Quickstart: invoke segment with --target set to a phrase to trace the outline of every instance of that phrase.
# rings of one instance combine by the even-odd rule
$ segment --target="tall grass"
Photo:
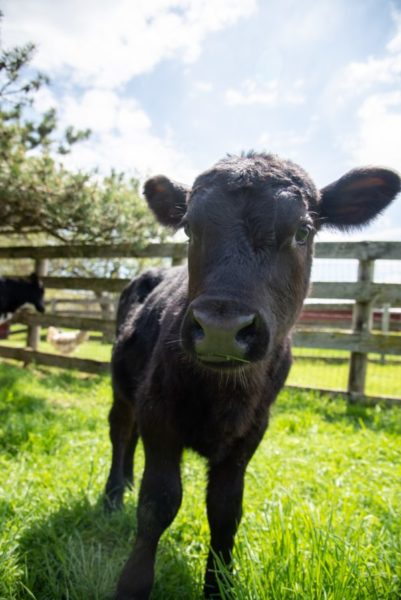
[[[233,576],[224,571],[221,577],[223,599],[260,600],[302,599],[342,600],[395,599],[401,598],[401,417],[400,409],[360,408],[307,393],[283,391],[273,411],[270,428],[248,469],[244,502],[244,517],[237,537]],[[110,402],[110,385],[107,377],[83,376],[77,373],[20,368],[0,362],[0,600],[106,600],[110,597],[121,566],[127,557],[134,536],[137,490],[128,494],[123,512],[110,516],[104,514],[101,502],[110,456],[106,416]],[[160,542],[153,600],[200,600],[209,533],[204,507],[205,464],[191,452],[186,453],[183,464],[184,501],[178,516]],[[137,472],[139,478],[143,468],[142,447],[138,449]]]

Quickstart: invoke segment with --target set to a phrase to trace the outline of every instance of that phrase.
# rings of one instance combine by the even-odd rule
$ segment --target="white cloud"
[[[150,130],[141,130],[134,139],[122,131],[115,133],[104,133],[87,142],[78,145],[71,154],[64,162],[69,168],[86,170],[97,166],[102,174],[107,174],[111,168],[136,176],[142,179],[158,173],[162,173],[174,179],[190,184],[197,174],[184,154],[177,150],[173,141],[166,137],[159,137],[152,134]]]
[[[43,0],[34,3],[29,0],[6,0],[4,7],[5,14],[4,39],[7,45],[24,43],[29,40],[37,41],[38,49],[33,65],[52,75],[67,73],[77,83],[83,86],[93,85],[113,89],[127,82],[135,76],[150,70],[160,61],[174,56],[184,61],[193,61],[199,56],[202,44],[208,33],[222,29],[236,22],[239,18],[250,15],[256,9],[256,0],[148,0],[119,0],[112,2],[105,0],[75,0],[65,3]]]
[[[382,164],[400,170],[401,166],[401,93],[400,89],[401,67],[401,13],[393,11],[393,17],[396,29],[395,33],[380,55],[368,57],[366,61],[354,62],[348,65],[333,82],[330,95],[334,98],[332,106],[335,111],[339,108],[347,109],[348,116],[354,112],[354,125],[340,141],[340,146],[349,156],[352,164]]]
[[[283,43],[286,47],[289,43],[294,48],[307,45],[312,45],[318,42],[325,43],[328,31],[338,24],[341,13],[341,2],[333,2],[333,0],[304,0],[295,4],[292,0],[283,0],[279,3],[282,11],[280,26],[278,36],[278,43]]]
[[[120,98],[113,91],[95,89],[86,92],[81,96],[69,96],[64,98],[61,104],[61,115],[65,125],[72,122],[76,128],[90,128],[97,134],[107,133],[116,130],[116,132],[126,130],[135,133],[139,130],[144,130],[148,129],[150,125],[150,121],[147,115],[138,105],[135,100],[128,100]]]
[[[93,135],[88,141],[76,145],[70,155],[62,159],[68,168],[86,170],[97,168],[105,175],[111,168],[143,177],[160,171],[173,178],[191,183],[196,174],[187,157],[175,147],[175,140],[170,131],[161,136],[153,134],[151,120],[136,100],[119,97],[114,91],[96,89],[78,96],[64,97],[57,105],[61,129],[72,123],[78,128],[92,127]]]
[[[256,9],[257,0],[137,0],[88,0],[83,3],[79,0],[72,0],[67,3],[42,0],[35,2],[28,0],[5,0],[3,7],[5,13],[3,41],[7,47],[33,41],[38,45],[32,65],[50,75],[54,83],[53,90],[43,89],[38,92],[35,105],[39,113],[53,106],[58,110],[61,130],[69,124],[77,128],[90,128],[93,132],[91,139],[77,145],[63,161],[70,168],[89,169],[98,167],[101,172],[108,172],[110,168],[144,175],[156,172],[164,172],[174,178],[191,181],[196,174],[189,160],[177,146],[177,141],[168,129],[156,134],[152,130],[152,121],[134,97],[127,98],[122,95],[122,86],[138,75],[149,71],[161,61],[173,58],[189,63],[197,58],[207,35],[220,30],[253,13]],[[199,93],[212,92],[212,85],[206,81],[198,81],[193,89]]]
[[[378,86],[387,86],[399,85],[401,74],[401,14],[393,10],[393,18],[396,29],[394,36],[385,47],[384,52],[382,56],[369,56],[366,61],[352,62],[345,67],[335,79],[333,83],[334,95],[337,104],[341,105],[352,97],[365,94]]]
[[[227,105],[232,106],[256,105],[258,104],[267,107],[273,107],[284,104],[289,105],[297,105],[305,103],[305,98],[302,92],[303,81],[298,81],[290,86],[280,85],[277,79],[264,82],[260,82],[248,79],[241,83],[237,89],[229,88],[225,93],[225,100]]]
[[[401,12],[397,11],[397,9],[393,5],[392,16],[394,22],[395,22],[397,30],[395,35],[392,40],[388,43],[387,47],[388,51],[393,52],[401,52]]]
[[[276,80],[259,85],[255,81],[247,80],[242,83],[240,87],[236,89],[232,88],[228,89],[225,94],[226,102],[229,106],[260,104],[267,106],[275,106],[278,102],[278,84]]]
[[[401,48],[400,50],[382,58],[378,58],[370,57],[366,62],[353,62],[348,65],[341,75],[342,82],[337,82],[338,89],[341,94],[338,98],[339,102],[344,101],[347,97],[364,93],[379,84],[392,84],[401,74]]]
[[[194,61],[199,55],[208,34],[221,30],[256,11],[257,0],[116,0],[112,2],[105,0],[72,0],[68,3],[51,0],[5,0],[2,8],[5,14],[3,40],[5,46],[21,45],[29,41],[35,42],[38,48],[31,66],[49,74],[54,84],[53,90],[43,89],[37,93],[35,107],[40,113],[54,106],[58,111],[61,129],[69,125],[79,128],[91,128],[94,134],[88,141],[76,145],[71,153],[62,160],[68,167],[85,170],[98,167],[103,174],[112,168],[144,175],[157,172],[164,172],[172,177],[190,182],[196,174],[186,155],[177,146],[177,141],[168,129],[156,134],[152,130],[151,119],[134,97],[126,98],[122,93],[123,86],[137,76],[151,70],[161,61],[172,58],[185,62]],[[199,93],[211,92],[213,87],[206,81],[199,81],[193,89]]]
[[[88,141],[75,145],[71,154],[63,158],[64,165],[74,169],[89,170],[97,168],[105,175],[112,168],[143,176],[149,173],[163,172],[173,177],[192,180],[195,174],[187,158],[174,148],[174,139],[170,132],[162,136],[153,135],[151,120],[136,100],[124,98],[109,90],[94,89],[75,96],[65,96],[59,101],[49,89],[43,87],[37,94],[35,106],[41,112],[55,106],[58,113],[60,130],[64,130],[70,124],[79,129],[92,128],[93,135]]]
[[[356,162],[362,163],[379,163],[401,170],[401,91],[394,91],[385,93],[372,94],[365,99],[357,112],[358,126],[358,132],[355,139],[349,141],[349,147]]]
[[[213,91],[213,85],[211,82],[207,81],[195,81],[193,85],[195,91],[201,93],[208,93]]]
[[[34,102],[35,109],[40,113],[42,113],[52,108],[57,107],[58,101],[55,95],[51,89],[47,87],[42,87],[36,92]]]
[[[264,148],[272,147],[280,154],[282,153],[293,154],[310,139],[312,132],[311,128],[309,128],[302,134],[294,130],[281,130],[273,135],[270,133],[264,132],[259,136],[258,144]]]

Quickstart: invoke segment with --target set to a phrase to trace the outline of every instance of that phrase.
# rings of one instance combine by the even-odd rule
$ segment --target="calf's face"
[[[162,223],[184,228],[188,238],[189,306],[181,327],[182,344],[185,350],[205,366],[215,369],[233,369],[267,358],[285,337],[297,318],[308,290],[315,232],[325,225],[341,228],[357,227],[366,224],[390,203],[401,187],[398,174],[388,170],[373,168],[352,171],[319,192],[305,172],[292,163],[271,155],[251,154],[246,156],[225,158],[196,179],[191,190],[162,176],[152,178],[145,185],[145,195],[151,208]]]
[[[264,357],[280,338],[284,337],[294,322],[307,291],[310,272],[314,224],[308,209],[309,198],[306,193],[287,181],[281,186],[272,181],[260,181],[257,176],[248,184],[242,180],[231,182],[223,171],[213,183],[214,173],[201,178],[190,197],[183,223],[189,238],[188,256],[190,305],[182,327],[182,338],[185,349],[196,356],[204,364],[227,368],[258,360]]]

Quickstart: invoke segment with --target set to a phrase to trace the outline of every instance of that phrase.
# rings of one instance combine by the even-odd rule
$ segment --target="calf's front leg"
[[[158,542],[165,529],[171,524],[179,509],[182,498],[182,491],[180,471],[181,448],[157,448],[151,444],[147,443],[145,438],[144,442],[145,454],[145,468],[140,490],[137,514],[137,535],[132,552],[122,571],[118,584],[115,600],[148,600],[154,580],[154,568],[155,558]]]
[[[244,478],[247,461],[239,460],[236,455],[210,468],[207,495],[207,512],[211,536],[211,541],[206,570],[204,590],[204,598],[221,598],[217,578],[218,564],[216,560],[216,555],[224,566],[230,569],[235,535],[242,516],[242,504],[244,484]]]

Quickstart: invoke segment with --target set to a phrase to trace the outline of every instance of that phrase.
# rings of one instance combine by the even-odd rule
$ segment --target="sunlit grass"
[[[340,399],[333,401],[307,393],[283,391],[273,411],[270,428],[248,469],[244,506],[244,517],[237,537],[234,576],[224,575],[222,597],[233,600],[313,599],[346,600],[394,599],[401,597],[401,419],[399,409],[349,407]],[[136,490],[128,495],[124,512],[110,517],[102,513],[101,498],[110,459],[107,418],[110,401],[110,379],[44,369],[24,369],[0,362],[0,600],[109,600],[121,566],[128,554],[135,528]],[[205,469],[203,461],[188,451],[183,461],[184,501],[178,517],[161,541],[153,600],[200,600],[208,534],[204,503]],[[139,447],[137,472],[140,477],[143,466],[143,452]]]
[[[290,385],[320,388],[325,389],[343,390],[346,391],[347,387],[349,366],[348,361],[340,362],[328,362],[323,359],[306,359],[295,359],[287,382]],[[367,381],[366,380],[365,394],[373,396],[390,396],[401,397],[401,361],[392,361],[382,364],[377,360],[368,362]]]

